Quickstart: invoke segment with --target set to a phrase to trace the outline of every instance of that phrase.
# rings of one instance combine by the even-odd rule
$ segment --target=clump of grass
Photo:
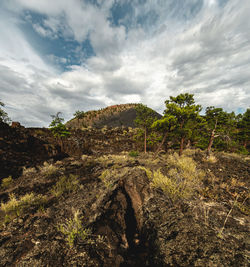
[[[130,151],[128,155],[131,157],[138,157],[139,156],[139,152],[137,151]]]
[[[169,156],[167,160],[167,166],[170,167],[169,174],[169,175],[173,177],[173,176],[178,177],[179,181],[184,179],[197,182],[203,179],[205,175],[205,173],[197,168],[195,161],[192,158],[183,156],[180,157],[177,153],[173,153],[175,154]]]
[[[106,171],[105,169],[99,177],[102,181],[107,189],[112,188],[113,184],[112,180],[113,174],[113,172],[107,169]]]
[[[148,178],[151,180],[153,175],[152,171],[150,169],[140,166],[138,168],[145,171]]]
[[[196,168],[195,162],[190,158],[184,156],[180,157],[176,154],[169,156],[168,161],[167,160],[169,169],[168,168],[167,176],[163,174],[160,169],[153,171],[142,167],[140,168],[145,170],[147,175],[151,182],[151,186],[162,189],[173,201],[180,199],[190,199],[194,195],[196,190],[198,190],[201,184],[201,181],[204,177],[204,173]]]
[[[153,187],[160,188],[167,194],[171,197],[172,200],[175,200],[181,198],[185,198],[189,197],[190,192],[183,186],[185,185],[180,183],[178,184],[176,180],[177,179],[170,178],[166,176],[161,173],[160,169],[157,169],[159,170],[153,172],[151,184]]]
[[[82,216],[81,218],[80,214],[79,210],[77,210],[73,212],[73,218],[67,219],[66,218],[65,222],[58,225],[58,230],[64,234],[65,236],[66,234],[66,240],[70,247],[73,247],[74,244],[77,239],[80,239],[80,241],[86,243],[90,244],[94,241],[91,238],[91,230],[87,228],[83,228],[82,223],[81,224]]]
[[[1,186],[3,189],[7,189],[13,182],[13,180],[11,176],[6,177],[8,178],[3,178],[2,181]]]
[[[83,161],[88,160],[89,156],[88,155],[84,155],[84,153],[81,157],[81,158]]]
[[[127,162],[125,161],[131,161],[132,159],[127,157],[127,155],[105,155],[100,157],[95,161],[98,162],[105,167],[106,167],[116,164],[123,164]]]
[[[76,175],[71,174],[68,176],[61,176],[56,184],[52,187],[51,192],[54,196],[58,197],[67,192],[72,192],[76,191],[79,186],[79,181]]]
[[[56,166],[52,164],[47,163],[49,162],[44,162],[43,166],[41,167],[40,168],[41,173],[47,178],[55,178],[53,177],[57,176],[59,168]]]
[[[28,193],[23,196],[19,199],[18,200],[14,194],[10,194],[9,197],[9,201],[5,203],[1,203],[1,210],[4,212],[5,216],[5,222],[9,221],[14,218],[19,216],[26,210],[31,207],[38,207],[45,204],[47,201],[46,197],[41,195],[36,195],[32,192],[33,193]]]
[[[206,160],[207,162],[212,163],[216,163],[217,162],[217,158],[213,155],[211,155],[207,157]]]
[[[24,167],[22,173],[24,175],[32,174],[36,172],[36,169],[34,167],[28,168]]]

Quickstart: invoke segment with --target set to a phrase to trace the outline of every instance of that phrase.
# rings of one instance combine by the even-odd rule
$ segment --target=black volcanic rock
[[[42,162],[54,157],[59,156],[61,153],[60,147],[55,144],[50,144],[46,141],[41,140],[30,134],[30,131],[22,126],[17,127],[15,123],[13,127],[11,127],[6,123],[0,122],[0,180],[10,175],[15,178],[21,175],[23,167],[29,167],[34,166]]]

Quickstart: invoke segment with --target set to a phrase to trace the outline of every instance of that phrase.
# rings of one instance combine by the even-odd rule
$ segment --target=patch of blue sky
[[[223,7],[230,1],[228,0],[218,0],[218,3],[219,7]]]
[[[59,31],[54,38],[48,36],[44,36],[40,34],[35,30],[33,25],[39,25],[42,27],[44,19],[46,19],[46,16],[34,13],[29,13],[26,17],[25,23],[20,26],[27,39],[34,49],[38,52],[45,62],[56,65],[59,69],[63,71],[69,69],[73,65],[80,65],[84,63],[87,59],[95,55],[94,51],[88,38],[81,43],[77,42],[72,38],[67,37],[66,39]]]
[[[241,114],[245,113],[246,110],[243,108],[237,108],[236,114]]]
[[[124,1],[120,2],[116,1],[115,2],[110,10],[111,14],[111,15],[108,19],[110,22],[112,26],[124,26],[126,29],[127,30],[131,27],[133,23],[134,13],[133,3],[132,3],[129,1]]]
[[[140,15],[137,17],[136,24],[142,27],[142,28],[146,28],[147,29],[151,27],[156,24],[159,17],[159,15],[153,10],[151,10],[145,14]]]

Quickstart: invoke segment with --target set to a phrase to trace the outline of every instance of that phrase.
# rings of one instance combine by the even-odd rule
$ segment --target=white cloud
[[[9,107],[8,111],[12,118],[31,125],[48,125],[49,115],[61,110],[68,120],[76,109],[85,110],[98,108],[112,104],[130,102],[142,102],[159,111],[164,111],[164,101],[171,95],[176,95],[182,92],[195,93],[195,99],[205,107],[212,105],[220,106],[230,111],[248,107],[250,102],[249,88],[250,84],[249,72],[250,66],[250,25],[249,18],[250,2],[246,0],[231,0],[224,8],[220,8],[216,1],[206,1],[201,4],[201,0],[184,1],[181,11],[178,5],[170,10],[170,5],[178,2],[168,1],[162,1],[162,6],[156,1],[149,1],[143,6],[135,5],[135,17],[153,10],[158,16],[158,22],[152,26],[142,27],[136,24],[134,17],[131,27],[126,30],[124,26],[115,27],[110,25],[108,18],[113,1],[99,1],[101,7],[85,4],[81,1],[56,0],[54,1],[17,0],[8,2],[17,4],[15,13],[27,8],[47,16],[42,23],[33,25],[42,36],[56,36],[61,33],[65,37],[73,37],[80,44],[88,36],[96,54],[81,66],[71,66],[71,69],[60,74],[51,66],[44,62],[39,55],[26,40],[22,32],[18,29],[17,22],[2,17],[0,33],[3,40],[0,44],[1,57],[0,62],[0,97]],[[66,56],[61,58],[51,54],[50,60],[57,63],[66,63]],[[196,7],[196,14],[192,13]]]

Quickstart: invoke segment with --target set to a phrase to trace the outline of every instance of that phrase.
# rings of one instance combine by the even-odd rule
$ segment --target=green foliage
[[[78,110],[73,114],[77,119],[81,119],[85,117],[85,112],[84,111],[80,111]]]
[[[4,189],[8,188],[13,182],[13,180],[11,176],[10,176],[6,178],[3,178],[2,180],[1,187]]]
[[[77,176],[72,174],[68,175],[70,176],[64,176],[60,177],[57,183],[52,187],[51,192],[54,196],[58,197],[65,193],[72,192],[76,191],[79,186],[79,182]]]
[[[199,113],[202,109],[200,105],[196,105],[192,94],[184,93],[186,94],[181,94],[176,97],[170,96],[170,100],[165,100],[166,108],[163,114],[165,114],[164,119],[166,118],[166,122],[162,121],[162,127],[164,124],[169,127],[174,123],[175,127],[175,134],[180,140],[180,154],[182,154],[184,139],[190,138],[193,130],[197,127],[197,123],[202,120]],[[161,124],[154,126],[160,127]]]
[[[152,126],[153,122],[157,120],[157,118],[156,114],[153,110],[142,104],[138,104],[135,108],[136,112],[136,118],[134,121],[135,123],[138,127],[143,129],[144,133],[144,152],[148,151],[147,150],[147,143],[148,135],[151,129],[151,124]]]
[[[3,102],[0,101],[0,122],[2,121],[3,122],[7,123],[11,121],[9,117],[8,116],[8,115],[1,107],[4,107],[5,106]]]
[[[131,157],[138,157],[139,156],[139,152],[137,151],[130,151],[128,155]]]
[[[238,124],[237,126],[239,130],[238,135],[237,134],[238,140],[244,145],[245,149],[250,139],[250,109],[247,109],[245,113],[242,116],[238,122]]]
[[[82,217],[80,217],[80,213],[79,210],[76,210],[73,215],[73,218],[69,219],[66,219],[65,222],[58,225],[58,230],[64,234],[65,236],[66,234],[66,240],[70,247],[73,247],[74,244],[77,239],[81,241],[82,242],[90,244],[94,242],[93,241],[91,238],[91,233],[90,229],[87,229],[83,228],[82,223],[81,224]]]
[[[52,119],[52,121],[49,127],[55,137],[67,137],[71,134],[70,133],[66,128],[66,126],[62,123],[64,120],[61,116],[60,118],[61,112],[57,112],[57,114],[55,115],[51,115]]]
[[[142,128],[145,129],[149,129],[154,121],[157,119],[156,114],[152,109],[147,107],[147,106],[142,104],[138,104],[135,108],[136,112],[136,117],[135,121],[134,121],[137,126]]]

